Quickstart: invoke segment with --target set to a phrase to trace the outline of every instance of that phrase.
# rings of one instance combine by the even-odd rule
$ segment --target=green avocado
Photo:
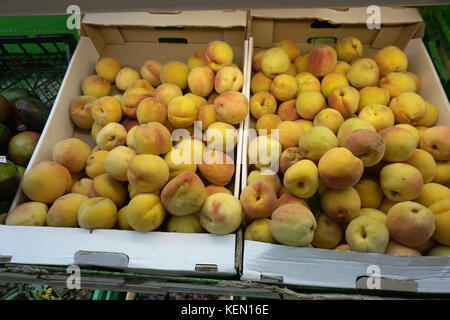
[[[26,98],[16,101],[16,112],[17,116],[22,123],[31,131],[41,133],[44,127],[50,113],[50,108],[40,100],[33,98]]]
[[[0,148],[5,147],[9,142],[11,138],[11,133],[8,127],[5,125],[1,123],[0,124]]]
[[[1,95],[6,98],[9,103],[12,104],[21,99],[26,98],[31,98],[35,96],[27,89],[19,87],[10,87],[0,92]]]
[[[14,163],[8,160],[6,163],[0,162],[0,201],[6,201],[11,200],[14,196],[19,185],[20,181],[20,175]]]

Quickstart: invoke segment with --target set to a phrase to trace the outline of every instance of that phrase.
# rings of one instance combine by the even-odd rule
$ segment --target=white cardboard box
[[[109,56],[117,59],[124,65],[138,69],[146,59],[157,59],[163,63],[172,60],[186,61],[195,51],[202,49],[212,40],[224,40],[232,46],[235,56],[234,62],[244,68],[246,64],[248,44],[245,40],[245,31],[247,15],[245,11],[226,12],[218,11],[167,13],[90,14],[84,17],[82,24],[81,38],[70,63],[54,106],[35,152],[27,168],[31,168],[41,161],[51,159],[52,148],[57,142],[73,136],[84,140],[92,145],[93,141],[88,132],[75,129],[69,114],[69,107],[72,100],[81,93],[80,86],[85,77],[94,73],[94,67],[99,57]],[[86,266],[101,266],[145,273],[185,275],[230,276],[235,275],[243,257],[236,255],[236,245],[243,245],[236,242],[238,234],[232,234],[221,236],[210,234],[186,234],[162,232],[142,232],[118,230],[95,230],[91,231],[79,228],[26,227],[0,225],[0,256],[2,260],[17,264],[52,265],[64,266],[74,264]],[[239,195],[241,147],[243,136],[242,122],[239,128],[239,139],[235,157],[236,173],[231,188],[235,196]],[[10,209],[27,200],[20,188]],[[169,39],[174,38],[188,43],[164,43]],[[248,82],[246,73],[244,91]]]
[[[269,282],[298,285],[343,288],[374,288],[397,291],[450,293],[450,257],[399,257],[386,255],[292,247],[245,240],[244,243],[242,280]],[[249,63],[255,48],[268,48],[275,45],[283,39],[293,39],[304,50],[311,46],[305,41],[312,36],[340,36],[339,29],[327,29],[309,30],[299,34],[299,30],[309,27],[314,20],[325,20],[334,23],[344,23],[343,34],[354,35],[362,39],[368,57],[372,57],[374,52],[388,44],[394,43],[402,47],[406,46],[405,51],[409,61],[408,70],[418,75],[422,80],[420,95],[439,108],[439,118],[437,124],[450,125],[450,106],[432,62],[420,37],[423,33],[421,16],[415,9],[395,9],[383,8],[382,12],[388,24],[386,27],[397,36],[386,39],[382,19],[381,35],[361,27],[365,12],[362,8],[352,8],[347,12],[341,13],[331,9],[285,10],[252,10],[251,14],[253,21],[249,29],[260,39],[249,38]],[[241,189],[246,186],[247,170],[245,153],[248,143],[246,138],[243,143],[243,165]],[[244,131],[254,127],[254,121],[249,116],[246,121]],[[380,278],[380,287],[377,287],[376,277]],[[405,43],[403,36],[407,36],[409,41]],[[350,26],[345,25],[345,21],[350,21]],[[302,21],[294,21],[300,17]]]

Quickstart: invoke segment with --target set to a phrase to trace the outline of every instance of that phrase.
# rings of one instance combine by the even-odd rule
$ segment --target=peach
[[[243,121],[246,117],[248,113],[248,101],[245,95],[240,92],[233,91],[229,91],[221,94],[215,99],[214,104],[217,120],[228,123],[233,125],[238,124]]]
[[[77,173],[81,171],[85,168],[86,161],[90,154],[91,154],[91,150],[88,144],[76,138],[68,138],[70,139],[63,140],[57,143],[54,147],[52,153],[53,162],[54,161],[64,166],[68,169],[70,173]]]
[[[383,211],[373,208],[361,208],[359,212],[359,217],[363,216],[367,216],[377,220],[380,222],[381,222],[386,225],[387,221],[387,215]]]
[[[273,189],[275,193],[278,197],[281,191],[281,183],[280,179],[277,174],[268,169],[266,170],[255,170],[251,171],[247,178],[247,185],[249,185],[255,182],[259,181],[263,181],[270,185]]]
[[[238,229],[243,220],[243,214],[241,202],[236,198],[230,194],[224,193],[215,193],[208,197],[204,203],[199,215],[201,226],[211,233],[223,235],[232,233]]]
[[[117,207],[120,207],[124,202],[126,198],[127,194],[126,189],[123,183],[116,180],[107,174],[103,174],[94,178],[91,185],[91,189],[89,195],[91,198],[98,197],[102,197],[107,198],[113,201]]]
[[[200,223],[199,217],[194,214],[189,215],[181,216],[172,216],[167,223],[167,228],[165,229],[169,232],[190,233],[203,233],[204,230]]]
[[[334,109],[330,108],[326,108],[317,113],[316,115],[313,122],[314,126],[323,126],[329,128],[335,134],[337,134],[340,127],[344,122],[344,119],[340,112]]]
[[[345,140],[346,140],[347,136],[351,134],[354,131],[358,129],[365,129],[370,130],[376,132],[375,127],[369,122],[365,120],[358,118],[352,118],[345,120],[339,128],[337,135],[338,141],[340,146],[343,146]]]
[[[127,207],[129,206],[125,206],[118,211],[117,223],[117,227],[121,230],[133,230],[131,226],[129,224],[127,218]]]
[[[312,74],[317,77],[322,77],[333,71],[337,63],[337,54],[335,49],[326,45],[324,46],[317,47],[313,49],[308,53],[307,64],[308,71]]]
[[[345,235],[346,240],[350,247],[351,251],[366,252],[383,254],[386,250],[389,239],[389,234],[385,225],[375,219],[366,216],[362,216],[355,219],[350,222],[346,230]]]
[[[350,62],[361,57],[363,50],[361,41],[355,37],[344,37],[346,38],[339,39],[336,44],[336,49],[337,55],[339,60]]]
[[[291,75],[287,74],[281,74],[274,77],[271,83],[270,91],[275,98],[280,101],[285,101],[290,100],[296,97],[297,93],[297,82],[295,78]]]
[[[283,121],[293,121],[298,119],[299,118],[299,114],[297,113],[296,106],[296,101],[297,100],[293,99],[284,102],[280,104],[277,110],[277,114],[279,118]]]
[[[386,150],[383,159],[390,162],[401,162],[405,161],[411,157],[416,147],[416,141],[413,135],[405,129],[398,127],[391,127],[385,129],[380,132],[380,136],[382,137],[384,141],[386,146]]]
[[[297,83],[298,94],[302,93],[304,91],[316,91],[321,92],[321,84],[318,78],[315,77],[315,76],[308,72],[301,72],[295,76]]]
[[[437,161],[436,164],[436,172],[435,177],[432,181],[449,187],[450,187],[450,161]]]
[[[91,111],[93,103],[97,98],[92,96],[79,96],[73,100],[70,106],[70,113],[72,121],[74,122],[76,126],[82,129],[91,129],[94,122]]]
[[[165,126],[158,122],[151,122],[149,123],[142,124],[138,127],[137,127],[134,133],[134,142],[135,150],[140,154],[152,154],[157,155],[164,154],[168,152],[172,149],[172,137],[169,131]]]
[[[261,62],[261,68],[264,73],[270,78],[274,78],[276,75],[285,73],[289,70],[291,63],[289,57],[285,51],[280,48],[274,47],[265,51],[262,57]]]
[[[324,96],[327,97],[331,93],[334,88],[341,86],[348,86],[349,84],[348,80],[347,80],[346,76],[340,73],[333,73],[333,72],[328,74],[322,78],[321,86],[321,90]]]
[[[53,204],[49,210],[47,214],[47,218],[46,222],[48,226],[59,227],[78,227],[77,215],[79,208],[83,202],[89,199],[86,195],[75,193],[70,193],[58,198]]]
[[[171,61],[164,64],[162,68],[160,73],[160,77],[161,83],[171,83],[176,85],[182,90],[186,89],[188,85],[188,80],[189,70],[186,64],[180,61]]]
[[[388,90],[391,98],[397,97],[404,92],[416,92],[416,84],[412,78],[405,73],[401,72],[390,72],[385,76],[380,79],[379,86]]]
[[[113,149],[118,146],[125,145],[126,141],[127,133],[126,129],[120,124],[115,122],[112,122],[105,125],[98,133],[96,137],[96,142],[100,149],[109,151]]]
[[[255,72],[259,72],[262,70],[261,61],[262,63],[262,58],[264,55],[266,51],[267,50],[259,50],[253,55],[252,60],[252,67]]]
[[[107,155],[104,162],[104,167],[107,173],[113,178],[118,181],[127,181],[127,172],[128,164],[132,157],[134,157],[137,153],[132,149],[125,146],[118,146],[110,151]]]
[[[256,128],[258,135],[272,134],[272,130],[276,129],[279,124],[283,121],[278,115],[267,113],[269,114],[264,114],[260,116],[256,122]],[[294,110],[296,114],[295,106]],[[291,100],[294,101],[295,103],[295,100]]]
[[[387,226],[390,235],[397,243],[410,247],[415,247],[419,246],[431,238],[435,230],[435,218],[430,210],[417,202],[409,201],[404,201],[393,206],[389,211],[387,215]]]
[[[371,130],[363,129],[358,129],[351,132],[344,141],[343,147],[348,149],[357,157],[363,162],[364,167],[371,167],[379,163],[383,159],[386,147],[385,143],[382,137],[376,132]]]
[[[321,93],[316,91],[308,90],[310,91],[304,91],[298,94],[296,102],[296,108],[297,112],[302,118],[307,119],[312,119],[322,110],[326,107],[326,103],[325,99]]]
[[[380,73],[379,69],[375,61],[369,58],[361,58],[354,61],[351,65],[346,75],[348,79],[352,86],[358,89],[369,86],[376,86],[378,82]]]
[[[243,189],[240,196],[240,200],[244,211],[247,217],[251,219],[255,219],[266,218],[270,217],[272,213],[277,207],[277,197],[274,190],[271,185],[270,185],[264,181],[260,180],[248,185]]]
[[[433,235],[433,239],[437,242],[444,245],[449,246],[450,246],[450,209],[449,211],[442,213],[438,214],[434,216],[435,220],[435,231]]]
[[[203,131],[206,131],[209,127],[211,125],[217,121],[217,118],[215,113],[215,109],[213,104],[207,104],[202,106],[201,106],[198,111],[197,119],[195,120],[203,122],[202,123],[202,127],[201,125]]]
[[[223,186],[221,186],[212,184],[207,186],[206,186],[205,190],[206,192],[206,196],[208,197],[213,194],[218,193],[226,193],[231,195],[232,193],[230,190]]]
[[[95,101],[92,106],[92,116],[95,122],[104,127],[107,123],[114,122],[119,122],[122,117],[122,108],[119,102],[114,98],[109,96],[105,96]]]
[[[293,40],[283,40],[278,44],[278,48],[280,48],[284,50],[287,54],[291,62],[294,62],[295,58],[300,55],[300,51],[298,47]]]
[[[193,214],[198,212],[206,199],[206,190],[204,185],[200,178],[194,173],[188,171],[177,176],[168,182],[162,190],[161,193],[161,201],[166,210],[176,216],[184,216]]]
[[[269,224],[270,232],[275,240],[281,244],[286,245],[299,247],[308,245],[312,242],[317,225],[317,223],[311,211],[302,205],[294,204],[286,204],[276,209],[272,214],[272,218]]]
[[[138,106],[140,102],[149,97],[153,95],[154,90],[146,80],[139,80],[136,82],[143,81],[147,83],[142,85],[145,87],[140,87],[136,86],[136,83],[127,89],[124,93],[121,101],[122,105],[122,109],[123,113],[129,117],[136,118],[136,114]]]
[[[232,158],[227,155],[227,154],[217,150],[208,150],[203,153],[202,158],[202,162],[198,164],[198,168],[201,173],[210,183],[224,186],[229,184],[234,174],[235,168],[234,162]]]
[[[283,121],[276,127],[279,131],[279,142],[284,150],[290,147],[294,147],[298,146],[298,142],[300,138],[304,133],[303,126],[299,123],[292,121]]]
[[[317,166],[310,160],[305,159],[299,161],[295,163],[286,170],[284,177],[283,182],[289,192],[298,197],[306,199],[310,198],[317,192],[319,184],[319,175]]]
[[[256,219],[246,227],[244,235],[244,240],[258,241],[262,242],[275,244],[276,242],[272,236],[270,232],[269,224],[271,220],[266,218],[262,219]]]
[[[297,69],[295,65],[291,63],[289,68],[287,72],[286,73],[286,74],[291,76],[294,77],[295,77],[297,73]]]
[[[389,105],[394,114],[397,123],[404,123],[408,124],[416,122],[421,120],[426,116],[427,108],[425,102],[422,97],[417,94],[413,92],[405,92],[392,99]]]
[[[102,77],[106,80],[112,83],[114,82],[117,74],[120,70],[122,67],[120,63],[120,62],[113,58],[108,57],[104,57],[104,58],[99,59],[95,66],[95,69],[98,75]]]
[[[422,174],[424,183],[428,183],[433,180],[436,173],[436,163],[432,155],[426,151],[421,149],[415,149],[412,154],[411,157],[406,160],[405,163],[409,164],[417,168]]]
[[[344,75],[347,73],[350,67],[350,64],[348,62],[344,61],[342,61],[338,60],[336,66],[332,72],[335,73],[340,73]]]
[[[124,126],[128,133],[133,127],[135,127],[139,125],[139,121],[137,119],[133,118],[128,118],[128,117],[124,119],[119,123],[122,124]]]
[[[77,215],[78,224],[81,228],[90,229],[112,229],[116,225],[117,219],[117,209],[114,203],[110,199],[101,197],[96,197],[85,200],[80,206],[78,210]]]
[[[378,105],[382,105],[386,106],[389,104],[390,98],[389,90],[385,88],[381,88],[373,86],[363,87],[359,92],[360,96],[358,111],[361,111],[365,107],[373,104]]]
[[[82,90],[83,95],[88,96],[92,96],[98,98],[100,98],[109,94],[111,90],[111,86],[110,82],[105,79],[101,76],[97,75],[92,75],[87,77],[83,80],[81,88]]]
[[[225,66],[220,69],[217,72],[214,79],[214,85],[215,91],[219,93],[223,93],[229,91],[240,91],[243,85],[243,75],[240,69],[230,66]],[[214,78],[214,73],[213,76]]]
[[[433,183],[428,183],[423,185],[423,189],[419,195],[415,200],[416,201],[423,205],[427,207],[431,206],[434,203],[442,199],[449,198],[450,196],[450,188],[444,186],[437,183],[431,182]]]
[[[438,200],[434,202],[430,205],[427,207],[434,213],[432,214],[436,215],[450,211],[450,196],[449,198],[445,198]]]
[[[209,149],[213,149],[224,152],[229,152],[233,150],[236,146],[238,138],[238,133],[235,127],[229,124],[222,122],[215,122],[209,126],[204,135],[206,141]]]
[[[341,241],[343,237],[343,231],[340,225],[325,214],[320,214],[317,218],[317,227],[314,233],[314,236],[311,244],[316,248],[327,249],[332,249],[336,247]]]
[[[200,67],[205,65],[203,59],[203,50],[197,50],[193,55],[188,58],[187,63],[189,70],[191,70],[196,67]]]
[[[341,244],[334,248],[334,250],[338,251],[342,251],[347,252],[351,251],[350,246],[347,244]]]
[[[305,155],[303,151],[303,150],[298,147],[291,147],[286,149],[281,153],[280,160],[280,164],[279,162],[281,172],[284,173],[288,170],[287,169],[297,162],[301,160],[305,159]]]
[[[325,153],[319,161],[318,168],[320,177],[328,188],[331,188],[341,190],[349,188],[355,185],[361,178],[363,171],[363,162],[352,154],[347,148],[332,148]]]
[[[144,193],[146,192],[150,193],[161,189],[165,185],[169,178],[169,169],[167,163],[163,159],[158,156],[150,154],[143,154],[132,157],[129,162],[127,172],[128,182],[140,192]]]
[[[172,99],[169,104],[167,108],[168,118],[169,122],[176,128],[187,128],[193,125],[197,117],[198,110],[196,106],[192,100],[184,96],[180,96]]]
[[[197,109],[198,111],[200,108],[200,107],[207,104],[207,100],[203,97],[192,93],[193,92],[189,92],[184,95],[184,97],[188,98],[193,102]]]
[[[325,213],[334,220],[341,223],[348,223],[359,215],[359,212],[361,208],[361,201],[358,192],[353,188],[348,188],[346,189],[337,190],[331,189],[326,189],[321,195],[320,199],[322,208]]]
[[[326,127],[318,126],[314,127],[303,134],[298,141],[298,145],[300,149],[302,154],[307,158],[314,161],[319,161],[322,156],[329,150],[333,148],[338,147],[338,143],[337,139],[335,135],[331,130]]]
[[[125,91],[130,87],[138,80],[140,79],[140,76],[137,70],[128,67],[124,67],[118,72],[115,79],[115,83],[118,89]]]
[[[309,131],[308,130],[312,129],[314,125],[312,120],[300,119],[298,119],[294,121],[300,124],[301,124],[305,132]]]
[[[187,172],[191,172],[195,173],[197,170],[197,165],[193,160],[187,161],[183,161],[183,158],[179,159],[175,154],[181,153],[182,157],[184,150],[179,150],[178,145],[163,157],[168,166],[169,170],[169,179],[172,179],[182,173]]]
[[[96,122],[94,122],[91,129],[91,136],[94,141],[95,141],[99,131],[106,125],[101,125]]]
[[[165,215],[165,211],[163,206],[158,196],[148,193],[146,193],[137,195],[131,199],[127,207],[127,220],[129,224],[134,230],[143,232],[147,232],[152,231],[158,228],[163,223]]]
[[[374,58],[380,70],[380,74],[383,76],[390,72],[401,71],[406,71],[408,65],[408,61],[406,56],[402,50],[395,46],[391,45],[384,48],[380,50],[375,54]]]
[[[48,207],[45,203],[39,202],[26,202],[19,205],[12,210],[7,216],[4,224],[8,225],[27,226],[45,226],[47,217]]]
[[[418,148],[420,141],[421,135],[418,129],[412,125],[406,124],[402,123],[404,124],[396,124],[395,127],[397,127],[405,129],[413,135],[416,141],[416,145]]]
[[[361,203],[361,207],[366,208],[378,208],[381,204],[381,202],[384,196],[383,192],[377,182],[373,180],[369,179],[361,179],[354,187],[358,193],[360,197]]]
[[[425,117],[418,121],[413,123],[415,126],[419,126],[430,127],[434,125],[437,120],[438,116],[438,111],[437,107],[430,103],[426,101],[425,102],[426,108],[427,110],[425,116]]]
[[[308,71],[307,64],[307,60],[308,54],[306,54],[302,56],[300,55],[296,57],[293,63],[297,70],[297,73],[306,72]]]
[[[232,64],[233,58],[233,50],[226,42],[220,41],[210,41],[203,52],[203,59],[206,66],[210,67],[213,71],[217,72],[221,67]]]
[[[420,141],[420,148],[428,152],[433,156],[435,160],[440,161],[446,161],[450,160],[450,127],[446,126],[437,126],[435,127],[429,128],[424,131]]]
[[[92,179],[101,174],[106,173],[106,171],[104,167],[104,162],[109,152],[105,150],[102,150],[94,152],[87,158],[86,163],[85,170],[87,175]]]
[[[202,159],[202,155],[206,147],[201,141],[194,139],[185,139],[176,145],[170,152],[166,154],[165,159],[169,167],[170,175],[171,179],[181,173],[186,172],[196,172],[197,164],[201,163]]]
[[[155,90],[153,94],[153,98],[167,107],[169,103],[173,98],[177,97],[182,96],[182,92],[180,88],[176,85],[171,83],[166,83],[159,85]]]
[[[262,72],[259,72],[252,76],[251,81],[251,92],[254,94],[259,92],[268,91],[270,90],[272,79],[268,77]]]
[[[140,72],[141,78],[149,82],[152,86],[156,87],[161,84],[160,78],[160,74],[163,66],[160,62],[151,59],[144,62],[140,70]]]
[[[286,204],[299,204],[306,207],[306,208],[311,209],[306,201],[306,200],[299,198],[295,196],[288,192],[285,192],[278,198],[277,207],[279,207]]]
[[[164,123],[167,118],[167,110],[165,106],[152,97],[147,97],[141,101],[137,107],[136,112],[136,116],[140,124],[151,122],[155,122]]]
[[[363,119],[371,123],[375,128],[378,132],[382,130],[393,126],[395,122],[395,118],[393,113],[391,109],[384,105],[376,104],[370,104],[365,107],[361,110],[359,114],[359,118]]]
[[[387,214],[387,213],[390,209],[394,205],[399,202],[390,200],[388,198],[384,198],[379,208],[382,211]]]
[[[416,88],[415,92],[418,93],[420,91],[421,85],[421,81],[419,77],[415,74],[411,72],[407,71],[404,71],[402,72],[406,74],[415,82]]]
[[[258,92],[251,97],[250,102],[250,111],[253,117],[257,119],[266,114],[275,114],[277,107],[277,103],[275,97],[271,93],[267,92]]]
[[[209,95],[213,89],[214,85],[214,73],[209,67],[203,66],[201,67],[196,67],[191,70],[190,71],[187,79],[187,83],[190,90],[193,93],[200,96],[205,97]],[[236,69],[231,67],[229,68]]]
[[[282,149],[281,145],[277,139],[273,139],[270,137],[263,135],[264,136],[259,136],[250,141],[248,149],[248,156],[249,164],[253,164],[258,168],[262,168],[275,167],[275,170],[271,171],[278,171],[278,166],[279,160]]]
[[[422,175],[419,170],[409,164],[401,163],[395,163],[384,166],[380,173],[380,185],[386,197],[391,200],[399,202],[402,201],[409,201],[415,199],[421,194],[423,186],[423,180]]]
[[[215,99],[219,96],[219,95],[220,94],[215,91],[213,91],[207,98],[207,103],[210,104],[214,104]]]
[[[70,186],[68,190],[70,191],[75,183],[80,181],[82,179],[87,177],[83,169],[82,171],[75,173],[71,173],[71,182]]]
[[[71,177],[69,172],[65,167],[54,161],[42,161],[34,167],[29,169],[22,178],[22,190],[28,198],[34,201],[41,202],[49,204],[54,202],[58,198],[70,190],[71,182]]]
[[[450,246],[436,245],[427,252],[426,256],[450,256]]]
[[[346,85],[336,87],[329,93],[328,98],[328,102],[329,106],[335,109],[340,112],[343,117],[346,118],[355,113],[358,109],[359,101],[360,97],[359,96],[359,92],[353,87]]]
[[[77,193],[89,196],[90,191],[92,183],[92,180],[88,178],[83,178],[75,183],[74,183],[71,189],[72,194],[73,193]]]

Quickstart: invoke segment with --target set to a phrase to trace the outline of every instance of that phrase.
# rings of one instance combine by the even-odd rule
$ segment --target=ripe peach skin
[[[198,164],[198,168],[201,174],[211,183],[218,185],[224,186],[228,184],[231,180],[234,174],[235,168],[234,162],[232,158],[226,154],[220,151],[214,150],[208,150],[203,153],[202,158],[202,162]]]
[[[122,182],[117,181],[107,174],[103,174],[94,178],[92,182],[90,191],[89,195],[91,198],[98,197],[104,197],[109,199],[113,201],[118,208],[125,202],[127,196],[127,192],[125,186]]]
[[[318,170],[314,162],[310,160],[305,159],[297,162],[290,166],[285,173],[283,181],[285,186],[288,191],[297,197],[307,199],[311,197],[315,194],[318,189],[319,185],[319,177]]]
[[[106,57],[99,59],[95,66],[95,69],[98,75],[101,76],[108,81],[112,83],[114,82],[117,74],[120,70],[122,67],[120,63],[120,62],[113,58],[109,57]]]
[[[346,138],[343,143],[343,147],[348,149],[357,157],[363,162],[364,167],[371,167],[379,163],[383,158],[385,151],[386,146],[384,141],[380,135],[376,132],[371,130],[363,129],[358,129],[351,132]]]
[[[160,78],[160,73],[162,69],[162,65],[160,62],[151,59],[144,62],[140,70],[140,74],[142,78],[142,79],[146,80],[154,87],[156,87],[161,83]]]
[[[390,72],[397,71],[406,71],[408,65],[408,61],[406,56],[402,50],[395,46],[391,45],[384,48],[380,50],[375,54],[374,58],[380,70],[380,74],[383,76]]]
[[[326,102],[324,96],[319,92],[310,90],[306,90],[298,94],[296,101],[296,108],[297,112],[302,118],[307,119],[312,119],[322,110],[326,107]]]
[[[224,193],[215,193],[206,199],[199,214],[200,224],[210,233],[223,235],[233,233],[241,224],[243,220],[243,213],[241,203],[239,200],[232,195]]]
[[[140,75],[137,71],[133,69],[128,67],[124,67],[118,72],[115,79],[115,83],[118,89],[125,91],[130,87],[138,80],[140,79]]]
[[[271,220],[266,218],[262,219],[256,219],[246,227],[244,235],[244,240],[258,241],[262,242],[275,244],[276,240],[272,236],[270,232],[269,224]]]
[[[360,58],[355,61],[350,65],[350,69],[348,70],[346,75],[348,79],[352,86],[358,89],[369,86],[373,86],[377,85],[379,78],[380,72],[378,67],[375,61],[371,59],[367,58]]]
[[[24,202],[13,209],[6,217],[5,224],[7,225],[30,226],[45,226],[47,217],[48,208],[47,204],[40,202]]]
[[[351,221],[347,227],[345,234],[346,240],[350,247],[351,251],[367,252],[383,254],[385,252],[389,239],[389,234],[388,230],[384,224],[370,217],[362,216]]]
[[[73,100],[70,106],[70,112],[72,121],[81,129],[90,129],[94,121],[91,112],[93,102],[98,98],[91,96],[79,96]]]
[[[328,128],[334,132],[336,134],[337,134],[340,127],[344,121],[344,119],[340,112],[334,109],[330,108],[326,108],[317,113],[316,115],[313,122],[314,126],[324,126]]]
[[[277,108],[277,104],[276,99],[271,93],[267,92],[260,92],[253,95],[250,99],[250,110],[251,114],[255,119],[259,119],[262,116],[266,114],[274,114]]]
[[[380,185],[386,197],[390,200],[399,202],[402,201],[409,201],[417,198],[421,194],[423,186],[423,177],[419,170],[409,164],[401,163],[394,163],[386,166],[380,171]]]
[[[195,94],[200,96],[205,97],[209,95],[213,89],[214,85],[214,73],[209,67],[203,66],[201,67],[196,67],[190,70],[187,80],[190,91]]]
[[[231,91],[220,94],[214,101],[214,106],[216,114],[217,120],[225,122],[234,125],[239,123],[244,120],[248,113],[248,101],[246,97],[242,93],[234,91]]]
[[[337,54],[335,49],[329,46],[321,46],[313,49],[308,53],[307,64],[308,71],[312,74],[317,77],[322,77],[329,73],[333,71],[337,63]]]
[[[391,100],[389,106],[393,112],[397,123],[404,123],[409,124],[420,121],[426,116],[427,108],[425,102],[421,96],[413,92],[404,92],[399,95]]]
[[[134,135],[134,142],[135,150],[140,154],[152,154],[157,155],[164,154],[168,152],[172,149],[172,136],[169,131],[165,126],[158,122],[151,122],[143,124],[136,128]]]
[[[328,102],[329,106],[335,109],[341,113],[344,118],[346,118],[355,113],[358,109],[359,101],[360,97],[359,96],[359,92],[353,87],[346,85],[336,87],[329,93],[328,98]]]
[[[301,148],[297,147],[291,147],[286,149],[281,153],[281,154],[279,163],[281,172],[284,174],[292,165],[299,161],[303,159],[305,159],[305,155]]]
[[[86,200],[81,204],[77,213],[77,217],[78,223],[81,228],[90,229],[112,229],[116,225],[117,219],[117,209],[113,202],[110,199],[101,197],[95,197]]]
[[[214,78],[214,85],[215,91],[221,94],[227,91],[238,91],[242,89],[243,83],[243,75],[240,69],[236,68],[232,66],[224,66],[218,71]]]
[[[398,127],[392,127],[384,129],[380,133],[380,135],[384,141],[386,146],[386,150],[383,159],[390,162],[401,162],[405,161],[411,157],[416,147],[416,141],[413,135],[405,129]]]
[[[165,215],[165,211],[163,206],[160,201],[159,197],[154,194],[148,193],[145,193],[137,195],[131,199],[127,207],[127,219],[129,224],[134,230],[143,232],[147,232],[152,231],[158,228],[163,223]]]
[[[79,208],[84,201],[88,199],[88,196],[81,194],[73,193],[69,193],[57,199],[50,208],[47,214],[47,225],[55,227],[78,227],[77,213]]]
[[[233,62],[233,50],[226,42],[220,41],[211,41],[206,47],[203,52],[203,59],[206,66],[210,67],[213,71],[217,72],[220,68]]]
[[[358,111],[361,111],[364,107],[369,105],[372,104],[378,104],[386,106],[389,105],[390,100],[390,96],[389,91],[385,88],[381,88],[374,86],[368,86],[370,87],[365,87],[361,89],[360,88],[359,94],[360,92],[360,98]]]
[[[86,77],[83,81],[81,87],[83,95],[89,96],[93,96],[97,98],[104,97],[102,96],[106,96],[110,93],[111,89],[111,85],[110,82],[103,78],[102,76],[98,75],[93,75]]]
[[[263,181],[259,180],[248,185],[243,189],[241,194],[240,199],[243,209],[245,213],[247,218],[254,219],[267,218],[271,216],[272,212],[277,208],[277,196],[273,188],[267,183]]]
[[[281,190],[282,185],[279,176],[275,173],[269,170],[270,169],[266,169],[264,170],[254,170],[250,172],[247,178],[247,185],[249,185],[255,182],[259,181],[263,181],[269,184],[275,192],[276,196],[280,196]]]
[[[322,208],[325,213],[334,220],[341,223],[348,223],[359,215],[359,213],[361,206],[361,201],[358,192],[353,188],[348,188],[342,190],[326,189],[322,194],[320,199]]]
[[[450,128],[447,126],[437,126],[426,129],[423,134],[420,141],[420,148],[428,152],[433,156],[435,160],[440,161],[446,161],[450,160]]]
[[[326,249],[331,249],[336,247],[341,241],[343,237],[343,231],[340,225],[324,214],[320,214],[317,219],[317,225],[312,242],[313,247],[317,248]]]

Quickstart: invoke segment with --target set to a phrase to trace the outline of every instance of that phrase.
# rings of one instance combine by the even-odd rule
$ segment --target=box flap
[[[246,27],[247,11],[216,11],[180,11],[155,13],[145,12],[113,13],[108,13],[86,14],[81,23],[86,24],[106,26],[130,26],[153,27],[181,27],[185,26],[206,27],[225,28],[241,26],[239,27]]]

